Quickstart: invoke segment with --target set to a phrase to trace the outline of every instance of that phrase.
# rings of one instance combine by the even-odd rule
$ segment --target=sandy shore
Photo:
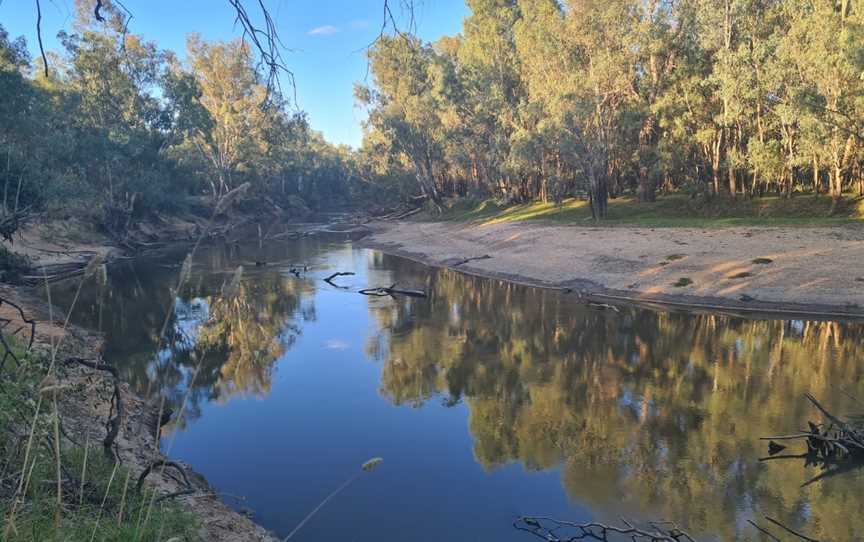
[[[437,266],[452,267],[469,273],[502,278],[540,286],[566,288],[596,299],[726,309],[736,312],[799,313],[825,317],[864,317],[864,228],[803,228],[741,227],[707,230],[688,228],[647,228],[566,226],[529,222],[486,225],[410,222],[372,223],[373,234],[365,240],[365,245]],[[674,285],[683,279],[692,281],[688,286]],[[486,255],[490,258],[465,260]]]

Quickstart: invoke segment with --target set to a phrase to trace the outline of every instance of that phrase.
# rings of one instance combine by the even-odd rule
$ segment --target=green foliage
[[[460,35],[429,44],[399,36],[379,41],[369,54],[374,85],[357,89],[358,101],[370,108],[365,145],[388,154],[394,176],[407,169],[416,175],[417,189],[440,204],[449,197],[492,197],[509,203],[558,202],[571,196],[589,197],[592,217],[612,216],[605,197],[631,193],[643,202],[653,202],[659,190],[684,192],[698,198],[724,193],[736,196],[791,195],[796,192],[828,193],[836,202],[810,210],[810,215],[843,213],[836,201],[852,190],[864,195],[864,7],[857,1],[811,3],[803,0],[685,0],[678,2],[642,2],[638,0],[480,0],[467,2],[471,12]]]
[[[31,207],[63,216],[73,211],[109,233],[122,237],[127,227],[155,212],[178,213],[187,209],[189,198],[209,194],[213,199],[248,181],[250,198],[265,202],[270,210],[297,208],[297,197],[313,209],[343,206],[357,198],[377,194],[373,179],[364,182],[355,156],[349,149],[331,146],[309,128],[305,114],[295,111],[284,97],[266,88],[248,45],[240,41],[207,43],[196,36],[189,36],[187,62],[179,62],[176,55],[137,35],[127,33],[113,5],[106,3],[104,8],[109,24],[94,24],[86,1],[78,3],[79,16],[72,33],[61,33],[62,54],[53,54],[48,77],[32,66],[23,37],[13,40],[0,25],[0,172],[0,207],[4,212]]]
[[[680,277],[676,282],[671,285],[674,287],[678,287],[680,288],[689,286],[693,284],[693,280],[688,277]]]
[[[11,474],[11,493],[0,489],[0,515],[3,519],[4,531],[9,524],[14,525],[4,542],[90,541],[95,531],[99,540],[123,542],[131,540],[148,541],[166,540],[174,536],[186,537],[194,535],[198,526],[195,518],[172,503],[159,503],[153,506],[147,521],[143,521],[153,496],[145,490],[139,496],[134,491],[135,479],[127,467],[112,463],[98,443],[92,443],[86,454],[86,470],[84,445],[74,445],[64,439],[61,446],[61,462],[64,475],[62,511],[57,516],[56,464],[51,443],[54,414],[44,399],[37,415],[37,398],[48,364],[46,359],[21,351],[13,337],[6,337],[22,362],[17,366],[10,362],[4,370],[3,385],[0,389],[0,463],[7,474]],[[11,517],[17,484],[22,472],[26,473],[26,489],[14,509],[14,523]],[[33,446],[29,455],[24,452],[31,425],[34,431]],[[124,485],[130,481],[124,496]]]
[[[634,225],[646,227],[717,227],[754,225],[799,226],[803,227],[860,224],[864,217],[861,199],[847,199],[837,206],[828,195],[807,195],[790,199],[774,196],[745,199],[732,199],[727,197],[697,198],[674,194],[660,197],[654,202],[645,203],[628,196],[609,200],[607,225]],[[583,223],[591,218],[591,212],[586,201],[577,199],[566,199],[559,204],[539,202],[504,206],[493,200],[449,200],[447,209],[440,215],[427,215],[419,219],[429,219],[490,224],[529,220],[542,220]],[[835,212],[829,217],[831,207],[835,205]]]

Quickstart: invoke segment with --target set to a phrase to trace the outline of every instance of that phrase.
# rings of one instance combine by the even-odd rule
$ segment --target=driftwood
[[[518,530],[526,532],[549,542],[567,542],[585,539],[607,542],[614,540],[648,541],[655,542],[694,542],[694,539],[671,522],[657,521],[648,522],[645,527],[639,527],[622,518],[621,525],[610,525],[597,522],[580,523],[560,520],[546,517],[538,517],[524,516],[517,519],[513,525]]]
[[[492,258],[492,255],[485,254],[480,256],[474,257],[465,258],[456,262],[451,265],[451,267],[457,267],[463,265],[472,261],[483,260]]]
[[[396,288],[396,284],[395,283],[389,287],[384,287],[368,288],[360,290],[358,293],[369,296],[382,297],[400,295],[421,298],[427,298],[428,296],[426,292],[421,290]]]
[[[21,282],[29,286],[35,286],[47,282],[51,283],[70,278],[83,275],[89,263],[89,261],[78,261],[42,266],[37,269],[33,269],[27,274],[20,277]]]
[[[831,463],[848,459],[864,459],[864,424],[860,421],[843,420],[823,407],[815,397],[808,393],[804,397],[813,404],[820,412],[826,421],[822,423],[808,422],[809,429],[792,434],[763,437],[761,439],[769,442],[769,457],[775,456],[787,447],[777,442],[803,440],[807,446],[807,452],[803,456],[808,457],[816,462]]]
[[[671,522],[665,521],[649,521],[643,526],[638,526],[624,518],[620,519],[620,525],[605,524],[598,522],[579,523],[544,517],[523,516],[517,519],[513,524],[516,529],[531,534],[548,542],[572,542],[578,540],[594,540],[604,542],[619,540],[660,542],[695,542],[694,538]],[[766,520],[775,526],[780,528],[788,534],[806,542],[818,542],[820,541],[787,526],[772,517],[765,516]],[[748,518],[747,522],[768,538],[776,542],[784,539],[772,532],[767,528]]]
[[[301,238],[310,236],[315,235],[316,232],[312,231],[289,231],[291,230],[265,236],[263,240],[296,240]]]
[[[615,306],[610,304],[590,301],[585,304],[592,308],[598,309],[611,310],[617,313],[621,311]]]
[[[353,272],[336,272],[323,279],[327,283],[334,287],[344,289],[348,288],[345,286],[341,286],[332,281],[337,277],[342,276],[352,276],[356,274]]]

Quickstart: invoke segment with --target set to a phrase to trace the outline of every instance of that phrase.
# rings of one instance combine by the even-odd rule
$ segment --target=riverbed
[[[864,325],[826,320],[747,319],[718,314],[587,305],[571,294],[434,268],[352,244],[309,238],[288,243],[205,244],[195,252],[188,280],[179,281],[187,251],[182,247],[112,266],[104,279],[87,281],[72,314],[73,322],[105,333],[105,357],[140,396],[158,403],[163,397],[175,414],[162,433],[162,450],[202,473],[230,505],[254,515],[254,520],[283,538],[342,483],[361,473],[318,512],[291,540],[531,540],[511,526],[519,514],[551,516],[572,521],[672,520],[700,539],[755,538],[748,520],[769,515],[817,537],[848,541],[864,531],[864,477],[856,465],[837,473],[797,458],[759,461],[768,451],[762,436],[794,432],[820,417],[802,397],[809,391],[838,414],[864,410],[851,396],[864,397]],[[394,285],[429,292],[429,298],[363,296],[360,288]],[[68,308],[78,284],[56,286],[51,295]],[[360,466],[374,456],[384,460],[375,470],[362,472]],[[324,282],[336,271],[355,273]]]

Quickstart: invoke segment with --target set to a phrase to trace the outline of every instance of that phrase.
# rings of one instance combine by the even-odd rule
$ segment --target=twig
[[[767,536],[772,540],[776,542],[781,542],[779,538],[778,538],[766,529],[760,526],[752,520],[748,519],[747,521],[758,530]]]
[[[804,534],[794,530],[775,519],[769,516],[765,516],[767,520],[790,533],[791,534],[800,538],[808,542],[820,542],[819,540],[810,537]]]

